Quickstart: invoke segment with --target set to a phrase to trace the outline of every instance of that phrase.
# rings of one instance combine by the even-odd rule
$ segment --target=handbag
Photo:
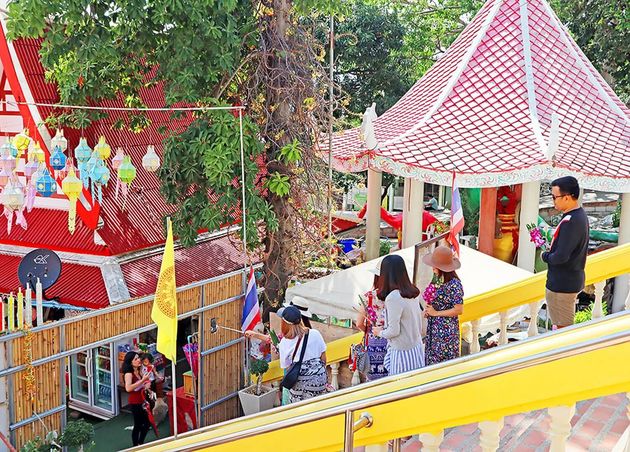
[[[281,387],[285,388],[289,390],[293,388],[297,382],[299,377],[302,363],[307,345],[308,339],[308,331],[304,336],[304,343],[301,351],[299,360],[291,364],[287,370],[281,382]],[[293,361],[300,345],[301,339],[300,338],[293,353],[292,360]]]

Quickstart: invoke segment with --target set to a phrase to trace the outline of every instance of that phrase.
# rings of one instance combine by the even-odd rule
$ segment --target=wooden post
[[[478,246],[478,250],[488,255],[493,256],[493,251],[496,220],[496,213],[497,191],[497,187],[491,187],[489,188],[482,188],[481,194],[479,228]]]

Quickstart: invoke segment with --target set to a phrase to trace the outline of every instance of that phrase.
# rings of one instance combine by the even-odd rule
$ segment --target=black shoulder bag
[[[288,389],[292,389],[297,382],[299,377],[302,363],[307,345],[308,337],[308,331],[304,336],[304,343],[300,355],[299,361],[293,362],[286,372],[281,382],[281,387]],[[292,361],[294,360],[295,356],[300,345],[300,341],[299,340],[292,356]]]

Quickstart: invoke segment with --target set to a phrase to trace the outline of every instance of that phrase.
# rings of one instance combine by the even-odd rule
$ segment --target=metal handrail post
[[[353,444],[354,434],[354,412],[351,410],[347,410],[345,413],[344,441],[344,452],[352,452],[354,448]]]

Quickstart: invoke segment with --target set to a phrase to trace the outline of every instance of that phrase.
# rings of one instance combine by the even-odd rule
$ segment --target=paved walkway
[[[622,393],[610,396],[578,402],[576,408],[576,413],[571,421],[573,428],[567,444],[567,451],[610,452],[616,444],[630,423],[626,415],[627,398]],[[549,418],[544,409],[529,413],[513,415],[505,418],[505,425],[501,433],[499,452],[547,452],[550,446],[549,433]],[[479,440],[480,431],[475,423],[446,430],[440,451],[445,452],[473,452],[480,451]],[[402,449],[403,452],[421,451],[422,444],[416,438],[407,442]]]

